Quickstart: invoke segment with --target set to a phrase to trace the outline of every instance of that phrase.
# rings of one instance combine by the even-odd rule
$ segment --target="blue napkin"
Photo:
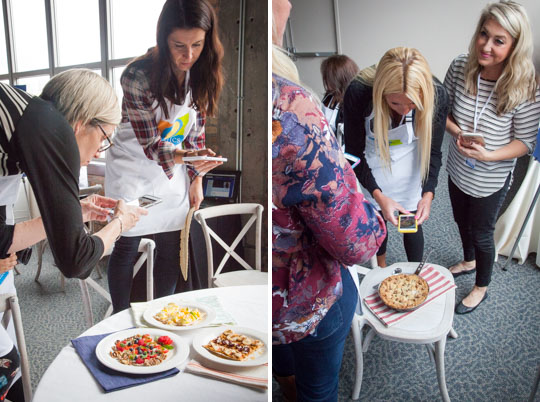
[[[139,375],[135,374],[122,373],[111,369],[103,365],[97,358],[95,351],[97,344],[105,337],[109,335],[109,333],[92,336],[85,336],[74,339],[71,342],[84,363],[97,381],[106,393],[154,381],[176,375],[179,371],[177,367],[160,373]]]

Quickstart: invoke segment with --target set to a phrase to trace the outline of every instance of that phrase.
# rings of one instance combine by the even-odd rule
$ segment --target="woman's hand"
[[[83,222],[94,221],[106,221],[107,217],[109,214],[109,209],[117,206],[117,200],[99,195],[97,194],[93,194],[80,201],[82,212]]]
[[[462,140],[462,136],[459,136],[456,143],[459,151],[463,156],[477,160],[482,161],[490,161],[491,152],[485,149],[486,148],[475,142],[465,144]]]
[[[218,166],[224,163],[220,161],[192,161],[188,163],[195,168],[199,176],[203,176],[211,170]],[[176,152],[182,152],[178,158],[175,157],[175,162],[183,164],[183,157],[200,156],[216,156],[216,153],[209,148],[205,149],[198,150],[180,151]],[[217,156],[220,157],[220,155]]]
[[[134,227],[140,218],[141,215],[146,215],[149,213],[146,209],[136,206],[127,205],[124,200],[118,200],[115,208],[113,218],[119,217],[122,225],[122,233],[127,231]]]
[[[398,203],[392,199],[384,195],[381,191],[377,189],[373,192],[373,196],[381,208],[382,214],[384,218],[395,226],[398,226],[398,221],[395,212],[400,212],[403,214],[409,214],[411,213]]]
[[[13,253],[9,255],[9,257],[2,259],[0,259],[0,273],[4,273],[4,272],[12,270],[17,264],[17,257],[15,253]]]
[[[415,217],[419,225],[426,221],[429,218],[431,206],[432,201],[434,196],[432,192],[427,192],[423,194],[423,195],[417,206],[417,211]]]
[[[194,179],[191,184],[189,190],[190,206],[195,208],[195,211],[199,209],[201,203],[204,199],[202,184],[202,178],[199,176]]]

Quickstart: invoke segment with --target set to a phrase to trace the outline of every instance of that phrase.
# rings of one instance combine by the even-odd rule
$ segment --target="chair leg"
[[[38,267],[35,278],[33,279],[37,282],[38,282],[42,267],[43,255],[47,241],[48,240],[42,240],[37,244],[38,258]]]
[[[363,374],[363,359],[362,336],[362,328],[364,324],[362,318],[354,317],[351,328],[353,337],[354,343],[356,362],[356,372],[354,386],[351,398],[354,400],[358,400],[359,398],[362,382]]]
[[[445,379],[444,354],[446,341],[446,335],[442,339],[435,343],[435,358],[437,377],[442,398],[444,402],[450,402],[450,398],[448,392]]]
[[[86,322],[88,328],[92,327],[94,322],[93,318],[93,314],[91,306],[90,295],[88,290],[88,286],[85,280],[78,279],[80,285],[83,303],[83,308]]]
[[[364,354],[368,349],[370,344],[376,333],[375,332],[372,328],[369,328],[365,338],[363,342],[363,350]]]
[[[452,328],[451,328],[449,332],[449,336],[453,338],[453,339],[457,339],[458,337],[458,335],[456,331]]]

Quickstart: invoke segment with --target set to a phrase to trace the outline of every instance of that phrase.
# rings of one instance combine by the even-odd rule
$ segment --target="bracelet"
[[[115,216],[111,221],[111,223],[114,219],[118,219],[118,220],[120,224],[120,232],[118,236],[116,237],[115,242],[120,238],[123,232],[123,223],[120,217],[119,216]]]

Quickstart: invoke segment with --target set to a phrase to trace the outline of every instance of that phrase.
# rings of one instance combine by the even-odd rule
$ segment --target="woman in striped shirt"
[[[461,314],[472,312],[487,296],[487,287],[490,281],[495,255],[493,235],[498,212],[506,194],[517,158],[533,151],[540,114],[540,94],[532,60],[532,35],[526,13],[522,6],[513,1],[490,4],[484,9],[469,47],[469,55],[459,55],[449,67],[444,84],[449,92],[451,108],[446,128],[454,138],[450,145],[447,168],[449,176],[449,191],[455,220],[458,225],[464,252],[464,260],[449,268],[454,277],[464,274],[477,273],[474,289],[456,306],[456,313]],[[477,140],[467,141],[465,133],[481,134]]]

